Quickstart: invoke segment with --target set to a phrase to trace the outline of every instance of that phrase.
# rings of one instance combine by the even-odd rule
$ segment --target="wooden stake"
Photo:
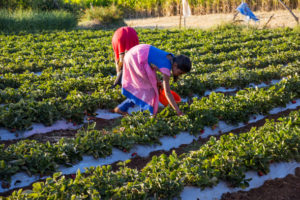
[[[179,29],[181,29],[182,13],[181,10],[181,5],[180,0],[178,1],[179,3],[179,11],[180,15],[179,20]]]
[[[269,19],[263,27],[264,29],[266,27],[273,17],[274,15],[273,13],[272,17],[271,15]]]
[[[239,13],[239,12],[236,11],[233,18],[233,20],[234,22],[236,18]]]
[[[57,1],[58,0],[54,0],[54,3],[57,8],[60,9],[60,7]]]
[[[279,1],[291,14],[294,18],[296,20],[297,24],[299,24],[299,20],[297,16],[293,13],[291,9],[287,6],[280,0]]]

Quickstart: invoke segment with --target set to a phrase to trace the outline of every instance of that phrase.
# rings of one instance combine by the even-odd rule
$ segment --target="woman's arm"
[[[119,55],[119,59],[117,63],[116,61],[116,69],[118,70],[116,70],[118,74],[122,69],[123,67],[123,62],[125,54],[126,53],[120,53]]]
[[[178,115],[182,115],[183,113],[180,111],[178,106],[172,94],[171,95],[171,91],[169,83],[170,77],[166,75],[163,75],[163,89],[164,87],[166,97],[168,101],[172,108],[176,111]]]

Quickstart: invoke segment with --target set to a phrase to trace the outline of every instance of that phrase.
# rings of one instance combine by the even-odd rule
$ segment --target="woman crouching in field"
[[[172,73],[175,80],[179,76],[188,72],[191,70],[191,62],[189,58],[183,55],[175,56],[172,54],[146,44],[140,44],[130,49],[124,57],[122,87],[122,94],[128,98],[113,110],[116,112],[125,115],[130,107],[136,105],[140,106],[142,110],[149,110],[152,114],[156,114],[158,110],[159,97],[158,85],[162,84],[157,80],[157,71],[163,74],[163,87],[168,101],[171,106],[177,113],[179,115],[183,114],[180,110],[171,93],[169,81]]]

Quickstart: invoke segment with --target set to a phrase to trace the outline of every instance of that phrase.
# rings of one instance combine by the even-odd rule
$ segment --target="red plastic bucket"
[[[165,106],[167,106],[169,103],[165,95],[165,92],[162,88],[159,92],[159,99],[160,103],[161,103]],[[174,98],[176,103],[182,102],[181,101],[181,97],[175,92],[171,90],[171,94],[172,94]]]

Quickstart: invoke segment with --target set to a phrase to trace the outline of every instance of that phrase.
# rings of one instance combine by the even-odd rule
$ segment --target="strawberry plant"
[[[11,145],[4,150],[7,155],[3,160],[8,163],[11,160],[19,160],[23,163],[23,168],[16,168],[14,172],[26,170],[32,173],[45,173],[56,170],[56,165],[60,164],[69,165],[77,162],[82,159],[83,154],[93,155],[96,158],[110,156],[113,146],[127,152],[136,144],[160,144],[159,137],[166,136],[174,136],[181,131],[188,131],[192,134],[200,134],[204,133],[203,126],[209,126],[215,129],[221,115],[224,121],[235,124],[249,120],[250,116],[256,114],[265,114],[273,108],[286,104],[299,95],[298,89],[300,85],[299,77],[293,77],[268,88],[256,89],[254,88],[240,91],[234,96],[226,96],[222,94],[213,93],[209,96],[201,99],[194,99],[193,104],[181,104],[180,107],[186,116],[177,116],[174,110],[168,106],[155,116],[151,116],[149,112],[138,112],[131,116],[127,116],[122,119],[120,125],[110,130],[96,131],[91,125],[89,128],[80,130],[74,138],[66,140],[62,138],[59,142],[52,146],[34,141],[24,141]],[[263,167],[269,161],[258,158],[258,162],[254,156],[251,162],[261,170],[265,171],[267,170]],[[48,155],[47,159],[39,166],[38,159],[39,155],[43,158],[44,155]],[[28,154],[30,148],[35,149],[39,149],[39,151],[33,151]],[[241,173],[234,171],[232,177],[236,173]],[[3,178],[8,176],[3,173]],[[16,154],[13,152],[18,152],[16,159]],[[84,109],[81,114],[83,115]]]
[[[73,197],[84,198],[110,198],[114,199],[123,198],[130,199],[153,198],[169,198],[178,197],[184,186],[195,186],[203,188],[214,186],[221,180],[225,181],[235,187],[247,187],[251,180],[245,178],[245,173],[250,170],[256,170],[259,176],[267,174],[269,170],[269,163],[296,159],[299,160],[300,150],[298,146],[300,141],[299,122],[300,111],[296,111],[278,121],[269,121],[259,129],[253,128],[249,132],[238,135],[230,134],[221,136],[219,140],[212,136],[207,143],[203,145],[197,150],[177,156],[175,152],[168,156],[163,154],[158,157],[154,155],[150,162],[140,171],[126,167],[127,161],[119,163],[120,167],[117,171],[113,171],[111,166],[91,167],[82,175],[79,170],[76,175],[69,179],[59,173],[55,173],[51,178],[47,178],[45,183],[41,182],[35,183],[32,191],[23,192],[22,190],[13,192],[7,199],[24,199],[29,198],[33,199],[48,198],[68,198]]]
[[[135,144],[160,144],[160,137],[171,136],[175,138],[180,131],[188,131],[192,134],[203,134],[205,126],[216,128],[216,124],[221,120],[231,124],[249,121],[251,115],[266,114],[272,109],[289,103],[300,97],[299,72],[300,41],[298,32],[291,29],[254,30],[247,32],[234,27],[211,31],[191,30],[138,30],[141,42],[150,44],[169,52],[189,55],[193,63],[192,71],[177,82],[172,84],[172,88],[182,96],[204,95],[205,91],[221,87],[228,88],[236,88],[240,91],[231,96],[215,93],[200,99],[194,98],[190,104],[181,103],[180,108],[186,115],[179,117],[169,106],[155,116],[139,112],[123,118],[120,125],[110,130],[96,130],[92,127],[79,130],[75,137],[67,139],[63,138],[52,144],[26,140],[5,147],[0,145],[0,180],[9,180],[12,175],[23,171],[29,174],[50,174],[57,170],[58,165],[70,166],[81,160],[83,155],[91,155],[97,158],[110,156],[113,148],[118,148],[128,153]],[[115,73],[114,58],[111,42],[112,31],[91,31],[77,30],[68,32],[63,31],[31,34],[7,35],[0,35],[0,105],[0,127],[5,127],[15,134],[22,130],[30,130],[33,123],[41,123],[48,126],[61,119],[65,119],[74,125],[82,123],[85,116],[95,112],[99,108],[111,109],[124,100],[119,88],[111,89]],[[218,141],[213,138],[196,152],[192,152],[182,157],[176,155],[155,157],[141,172],[127,168],[124,164],[119,171],[113,172],[109,166],[90,169],[84,177],[79,173],[71,180],[55,175],[44,184],[35,184],[32,193],[15,192],[13,196],[19,198],[57,198],[61,199],[102,198],[122,199],[163,198],[176,197],[185,185],[204,187],[213,186],[220,180],[228,181],[234,186],[247,186],[248,181],[244,176],[246,170],[255,170],[264,174],[268,173],[268,163],[299,158],[298,146],[299,142],[296,128],[298,113],[278,123],[271,122],[259,131],[255,130],[239,137],[231,135],[221,137]],[[272,79],[279,79],[285,77],[289,78],[275,85],[260,89],[256,88],[241,89],[246,87],[251,83],[259,84],[264,82],[269,84]]]

